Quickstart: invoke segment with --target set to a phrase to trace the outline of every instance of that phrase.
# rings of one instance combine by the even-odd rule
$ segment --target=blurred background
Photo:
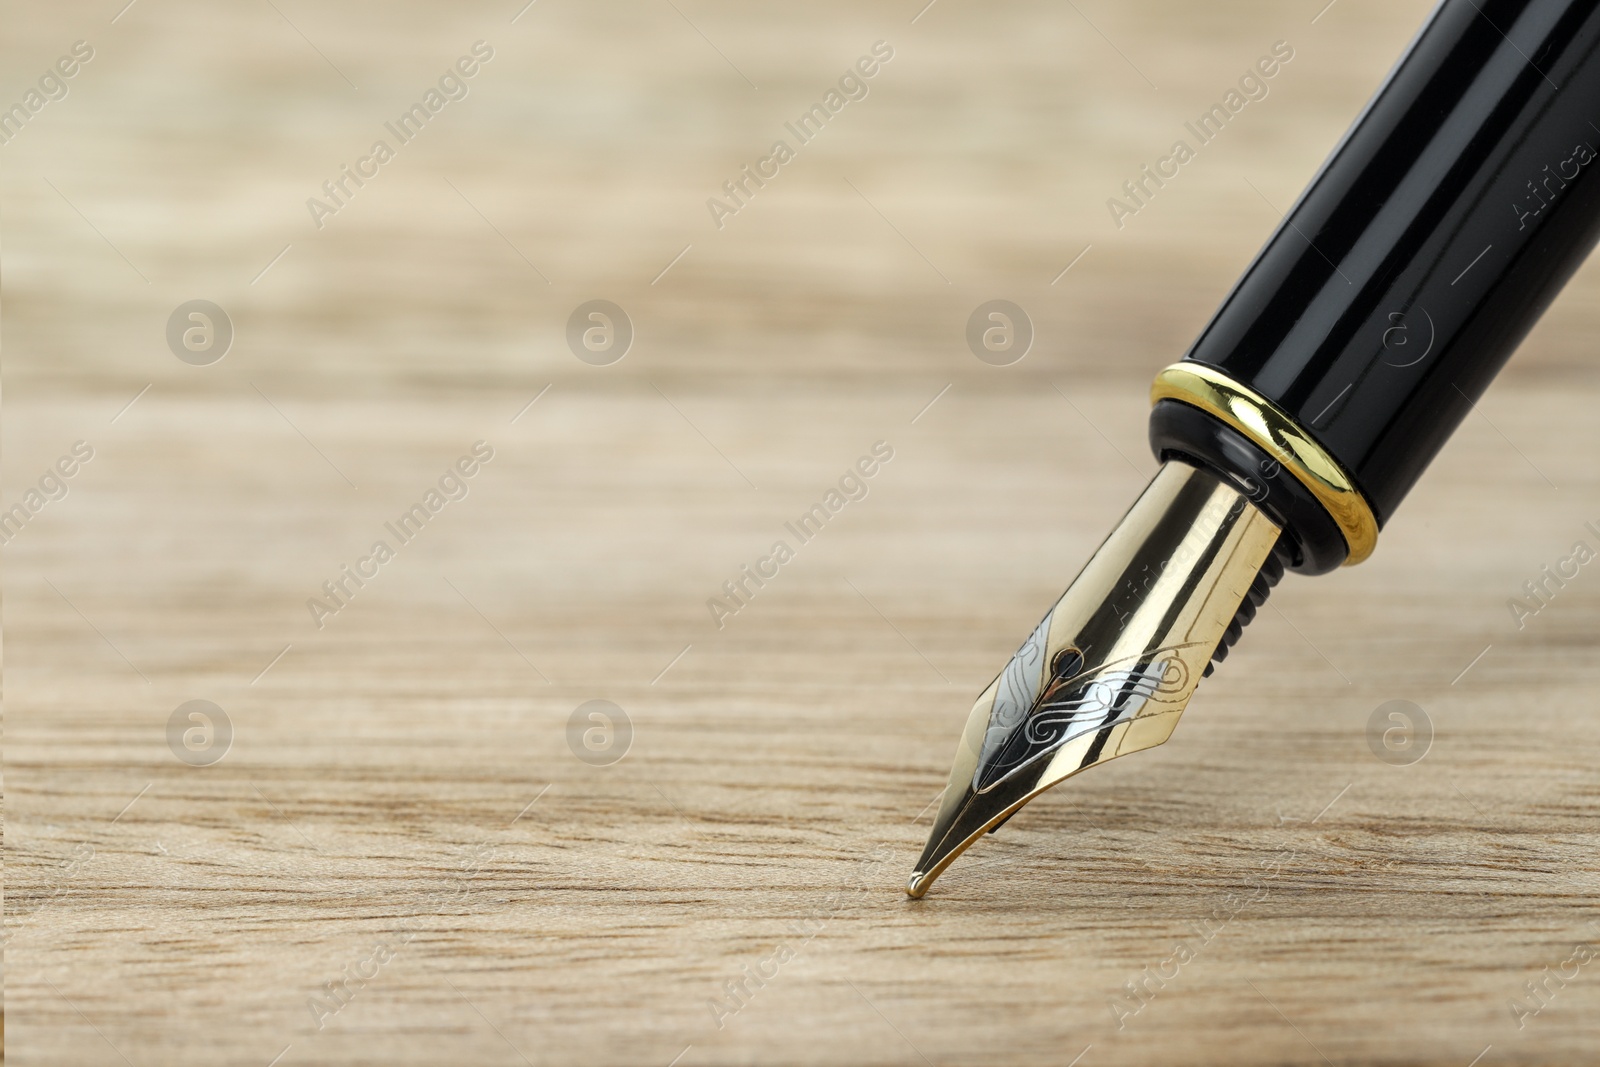
[[[1425,1],[735,4],[704,0],[310,4],[300,0],[2,3],[0,177],[4,298],[0,510],[23,507],[4,532],[7,1009],[17,1063],[417,1063],[1056,1062],[1576,1062],[1600,1045],[1600,980],[1573,980],[1531,1021],[1507,1005],[1599,932],[1593,863],[1600,580],[1584,573],[1530,619],[1507,604],[1600,521],[1596,265],[1579,273],[1359,569],[1285,584],[1165,749],[1087,775],[1033,806],[912,906],[901,893],[969,706],[1156,469],[1144,440],[1149,379],[1181,355],[1427,16]],[[1279,56],[1266,88],[1131,216],[1107,207],[1264,57]],[[1146,1003],[1126,987],[1222,908],[1228,930]],[[1387,759],[1372,745],[1374,709],[1397,698],[1422,711],[1426,758]],[[892,454],[812,540],[786,530],[877,445]],[[968,320],[994,299],[1020,308],[1011,348],[972,346]],[[783,140],[794,156],[736,201],[724,190]],[[1234,896],[1268,856],[1295,858],[1244,910]],[[794,551],[775,578],[727,591],[781,539]],[[818,103],[832,113],[805,142],[789,128]],[[419,502],[429,517],[419,534],[390,529]]]

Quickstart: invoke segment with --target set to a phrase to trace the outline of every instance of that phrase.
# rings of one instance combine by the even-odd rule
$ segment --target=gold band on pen
[[[1197,408],[1219,418],[1277,460],[1317,498],[1337,524],[1350,550],[1344,565],[1361,563],[1371,555],[1377,541],[1378,523],[1369,505],[1341,465],[1288,414],[1264,397],[1213,368],[1194,362],[1179,362],[1160,371],[1151,388],[1151,404],[1170,398]]]

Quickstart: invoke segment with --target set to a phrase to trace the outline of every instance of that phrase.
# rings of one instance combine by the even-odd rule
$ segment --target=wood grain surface
[[[1576,1064],[1600,1060],[1599,563],[1588,564],[1520,621],[1507,602],[1600,529],[1599,265],[1581,271],[1358,569],[1283,583],[1222,670],[1202,686],[1171,744],[1067,782],[971,851],[918,903],[902,894],[969,705],[1154,471],[1143,437],[1149,377],[1182,352],[1415,31],[1427,2],[837,3],[798,6],[686,0],[311,4],[301,0],[4,3],[2,106],[22,100],[80,40],[94,51],[0,149],[5,295],[2,508],[29,512],[4,545],[6,1000],[12,1061],[24,1065],[573,1064]],[[1225,130],[1119,228],[1105,203],[1281,40],[1294,54]],[[894,53],[719,229],[707,204],[882,40]],[[331,214],[307,206],[481,40],[493,54]],[[1022,305],[1035,337],[1019,363],[991,367],[967,350],[967,316],[990,298]],[[223,307],[235,333],[224,359],[203,367],[178,360],[165,335],[174,308],[199,298]],[[591,366],[568,349],[568,316],[593,298],[620,304],[634,331],[625,359]],[[893,454],[811,540],[786,530],[880,442]],[[716,620],[708,602],[783,540],[792,553],[736,613]],[[189,738],[193,700],[218,706],[233,735]],[[388,529],[434,489],[441,507],[404,541]],[[1383,704],[1417,705],[1410,758]],[[608,735],[582,706],[596,699],[622,709]]]

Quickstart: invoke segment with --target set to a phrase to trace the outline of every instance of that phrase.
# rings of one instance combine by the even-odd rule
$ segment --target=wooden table
[[[17,1064],[862,1063],[1574,1064],[1600,1056],[1600,958],[1596,876],[1600,572],[1588,565],[1519,629],[1507,601],[1600,524],[1596,266],[1581,272],[1358,569],[1283,583],[1224,669],[1202,686],[1172,745],[1089,773],[1040,800],[960,861],[920,903],[902,894],[968,706],[1155,469],[1143,441],[1148,378],[1181,353],[1426,14],[1427,3],[970,5],[535,4],[144,4],[11,6],[5,45],[8,102],[81,38],[95,54],[1,151],[6,230],[5,509],[83,441],[93,452],[5,545],[7,988]],[[1119,229],[1104,203],[1280,39],[1295,55],[1228,129]],[[706,204],[881,39],[895,51],[852,100],[717,229]],[[494,55],[317,228],[307,204],[480,39]],[[996,297],[1023,305],[1037,336],[1020,363],[990,367],[966,348],[968,314]],[[226,358],[202,367],[176,359],[164,333],[175,307],[198,298],[221,305],[235,330]],[[568,349],[567,319],[593,298],[625,308],[635,337],[621,362],[592,366]],[[1370,747],[1376,708],[1411,700],[1432,724],[1425,759],[1393,766]],[[881,440],[894,454],[810,541],[786,530]],[[388,530],[481,440],[493,452],[422,527],[404,540]],[[707,603],[782,540],[794,554],[719,627]],[[592,699],[627,715],[584,741]],[[212,701],[210,748],[185,711]]]

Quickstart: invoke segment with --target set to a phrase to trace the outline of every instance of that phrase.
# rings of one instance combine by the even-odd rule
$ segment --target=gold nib
[[[1208,471],[1172,460],[1165,464],[1126,516],[973,707],[929,841],[906,888],[917,899],[958,855],[1044,790],[1083,769],[1166,741],[1281,532],[1241,491]]]

